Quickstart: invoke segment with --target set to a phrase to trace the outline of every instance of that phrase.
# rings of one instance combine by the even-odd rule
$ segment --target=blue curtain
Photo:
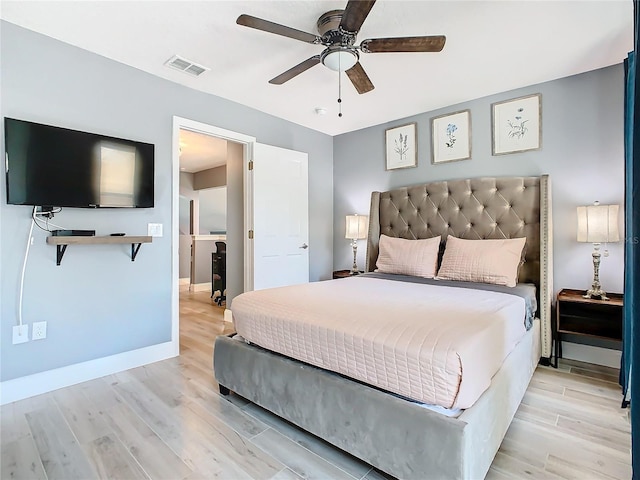
[[[640,298],[640,88],[637,53],[639,49],[640,5],[638,0],[634,0],[634,49],[625,61],[625,130],[624,135],[625,141],[625,269],[623,352],[621,375],[621,383],[624,395],[623,406],[627,404],[627,399],[640,399],[640,326],[636,329],[637,311],[636,304]],[[640,402],[631,412],[632,452],[633,478],[640,478]]]

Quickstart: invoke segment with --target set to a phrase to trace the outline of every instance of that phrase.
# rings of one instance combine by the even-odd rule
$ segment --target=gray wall
[[[309,153],[310,201],[310,280],[329,278],[332,270],[333,208],[331,195],[326,194],[333,181],[333,141],[331,137],[293,124],[241,105],[170,82],[3,21],[0,26],[1,115],[155,144],[155,208],[98,210],[66,209],[55,217],[54,223],[70,228],[95,229],[99,235],[119,232],[146,234],[148,222],[163,223],[165,235],[142,247],[135,262],[130,261],[128,247],[121,245],[70,246],[60,267],[55,266],[55,248],[45,244],[46,233],[36,229],[27,267],[24,295],[24,322],[48,320],[47,339],[13,346],[11,342],[12,327],[17,323],[18,288],[22,261],[28,236],[31,212],[29,207],[6,205],[4,181],[0,182],[0,266],[0,351],[2,381],[169,341],[171,336],[171,233],[172,117],[176,115],[256,137],[259,142]],[[241,170],[229,173],[229,177],[241,177]]]
[[[371,191],[384,191],[397,187],[440,180],[484,176],[516,176],[550,174],[552,181],[553,202],[555,289],[568,288],[586,289],[590,286],[593,275],[591,256],[592,245],[576,243],[576,206],[589,204],[596,201],[624,205],[623,93],[624,79],[622,64],[608,68],[475,100],[335,137],[334,146],[334,269],[350,268],[352,253],[348,240],[344,238],[344,216],[351,213],[368,214]],[[542,93],[542,150],[499,156],[491,156],[491,103],[533,93]],[[431,165],[431,145],[430,118],[470,108],[472,121],[472,160]],[[384,171],[384,129],[417,121],[418,151],[418,167],[392,171]],[[602,259],[601,280],[604,290],[620,293],[623,288],[623,242],[609,245],[610,256]],[[359,266],[364,267],[366,243],[361,240],[358,255]],[[621,211],[619,222],[622,230],[624,212]]]
[[[197,190],[215,187],[224,186],[227,184],[227,180],[226,165],[216,167],[194,173],[193,189]]]
[[[198,192],[194,191],[194,174],[187,172],[179,172],[179,228],[180,232],[179,239],[179,278],[191,278],[191,253],[192,237],[190,231],[190,201],[193,201],[193,225],[191,225],[194,233],[198,233],[199,221],[199,199]]]
[[[194,215],[192,228],[195,235],[199,232],[199,193],[194,188],[194,174],[187,172],[179,172],[179,196],[184,197],[184,201],[188,204],[189,201],[193,201],[193,217]],[[181,224],[180,233],[186,234],[190,234],[188,226],[189,226],[189,218],[190,210],[187,208],[184,213],[187,215],[186,222],[187,229],[183,225],[185,219],[180,218]]]
[[[191,246],[192,238],[190,232],[190,200],[181,193],[179,200],[179,278],[190,278],[191,262]]]
[[[245,235],[244,231],[243,172],[243,145],[233,142],[227,142],[227,218],[226,222],[227,230],[226,278],[227,296],[227,307],[231,307],[233,298],[244,291],[244,245]],[[324,261],[331,261],[331,256]]]

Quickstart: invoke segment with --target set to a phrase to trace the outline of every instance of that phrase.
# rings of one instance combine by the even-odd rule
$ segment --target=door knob
[[[308,245],[306,243],[302,243],[304,244],[298,248],[307,249],[308,247]]]

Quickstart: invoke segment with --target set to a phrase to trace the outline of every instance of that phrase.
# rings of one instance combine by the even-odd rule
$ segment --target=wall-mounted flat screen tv
[[[4,118],[7,204],[41,206],[94,208],[103,207],[123,207],[142,208],[154,206],[154,145],[150,144],[8,118]]]

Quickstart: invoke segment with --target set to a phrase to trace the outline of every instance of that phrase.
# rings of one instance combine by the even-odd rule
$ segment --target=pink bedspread
[[[265,348],[299,360],[358,380],[418,401],[450,408],[469,408],[489,386],[492,378],[508,354],[524,335],[525,301],[520,297],[502,293],[361,277],[348,278],[245,293],[233,299],[232,309],[236,332],[247,340]]]

